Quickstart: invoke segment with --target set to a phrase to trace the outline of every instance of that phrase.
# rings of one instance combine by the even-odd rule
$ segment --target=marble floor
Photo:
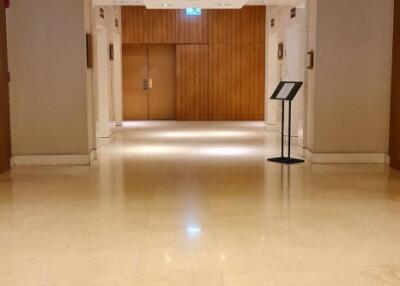
[[[273,133],[266,133],[261,122],[215,123],[130,122],[105,146],[99,150],[99,159],[93,166],[55,167],[18,167],[0,176],[0,286],[113,286],[122,285],[145,286],[365,286],[400,285],[400,173],[382,165],[316,165],[306,164],[289,167],[267,162],[266,158],[279,153],[279,137]]]

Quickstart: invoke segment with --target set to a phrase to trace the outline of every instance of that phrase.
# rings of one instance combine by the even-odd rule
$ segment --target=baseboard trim
[[[96,139],[96,143],[97,149],[98,149],[102,147],[110,144],[111,142],[111,138],[113,137],[106,137],[108,138],[103,137],[99,137],[97,138]]]
[[[89,160],[91,165],[97,158],[97,150],[92,150],[89,155]]]
[[[90,165],[97,157],[96,151],[92,151],[90,154],[86,155],[37,155],[15,156],[11,157],[11,166],[15,166],[44,165]]]
[[[308,150],[305,150],[305,158],[312,163],[320,163],[322,164],[327,163],[327,164],[331,163],[336,164],[334,163],[341,164],[366,164],[370,163],[389,164],[390,160],[389,155],[382,153],[314,153]]]
[[[265,124],[265,129],[266,131],[270,131],[274,132],[279,130],[278,129],[277,125],[273,124]]]

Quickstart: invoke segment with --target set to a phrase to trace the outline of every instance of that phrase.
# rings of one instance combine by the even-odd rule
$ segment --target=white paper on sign
[[[295,84],[296,83],[285,83],[281,90],[280,91],[276,98],[279,99],[286,99],[289,95],[292,89],[294,88]]]

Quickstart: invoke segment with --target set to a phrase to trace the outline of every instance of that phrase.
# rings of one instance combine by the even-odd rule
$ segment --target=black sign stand
[[[272,158],[268,159],[268,161],[286,164],[295,164],[302,163],[305,161],[300,159],[291,158],[291,123],[292,117],[291,113],[292,107],[292,101],[300,89],[303,84],[302,82],[281,82],[278,86],[274,93],[271,97],[272,100],[280,100],[282,103],[282,128],[281,133],[282,131],[281,144],[281,156],[276,158]],[[285,126],[285,101],[289,101],[288,128],[288,155],[289,156],[285,157],[284,150],[284,142],[285,136],[284,132]]]

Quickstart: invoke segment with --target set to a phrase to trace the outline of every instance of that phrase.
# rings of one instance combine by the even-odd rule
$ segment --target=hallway
[[[400,173],[382,165],[319,165],[303,164],[289,167],[267,162],[266,158],[279,154],[279,135],[265,131],[263,122],[156,122],[128,122],[99,152],[99,158],[94,166],[44,167],[17,167],[0,176],[0,285],[37,286],[99,286],[122,285],[147,286],[282,286],[344,285],[361,286],[400,285]]]

